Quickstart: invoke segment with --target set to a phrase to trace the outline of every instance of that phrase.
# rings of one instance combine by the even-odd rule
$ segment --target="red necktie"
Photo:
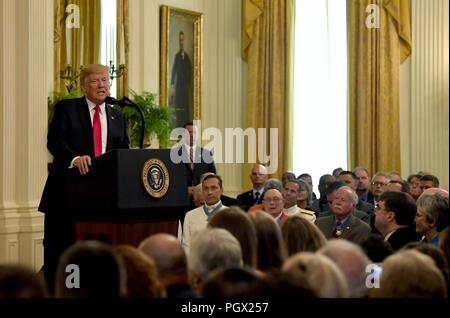
[[[190,147],[190,168],[193,172],[194,168],[194,160],[193,151],[193,147]]]
[[[100,156],[102,153],[102,136],[100,118],[100,109],[99,105],[96,105],[95,110],[95,112],[93,118],[93,129],[94,149],[95,157]]]

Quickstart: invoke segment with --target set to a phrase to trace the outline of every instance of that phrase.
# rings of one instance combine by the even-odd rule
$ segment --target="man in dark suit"
[[[375,222],[375,227],[383,236],[385,241],[389,243],[394,250],[398,250],[408,243],[411,242],[420,240],[420,236],[416,233],[414,225],[414,220],[416,213],[416,204],[413,198],[409,194],[402,192],[386,191],[381,194],[376,207]]]
[[[261,202],[264,189],[264,184],[268,177],[266,168],[262,165],[258,164],[254,164],[251,170],[250,178],[253,186],[252,190],[245,192],[237,196],[237,199],[241,208],[245,211],[247,211],[254,205]]]
[[[358,197],[354,190],[346,185],[337,190],[334,199],[331,204],[330,208],[332,215],[322,217],[317,219],[315,223],[323,233],[327,239],[334,238],[342,238],[359,244],[367,238],[371,234],[371,229],[369,225],[352,214],[358,201]]]
[[[44,238],[44,269],[49,289],[53,289],[54,273],[59,256],[67,247],[74,243],[74,235],[73,222],[64,210],[64,195],[66,191],[64,186],[76,170],[82,175],[88,174],[92,159],[112,149],[124,149],[129,148],[129,141],[126,121],[122,115],[104,102],[109,93],[110,84],[109,69],[105,66],[97,64],[85,65],[80,75],[80,82],[84,97],[59,101],[55,106],[53,118],[49,127],[47,147],[53,157],[53,161],[38,210],[45,213]]]

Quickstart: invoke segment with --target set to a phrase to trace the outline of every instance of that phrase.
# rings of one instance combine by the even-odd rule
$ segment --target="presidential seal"
[[[145,162],[142,171],[141,178],[145,189],[147,193],[151,196],[155,198],[159,198],[163,197],[166,193],[168,189],[169,185],[169,176],[167,168],[161,160],[157,159],[150,159]]]

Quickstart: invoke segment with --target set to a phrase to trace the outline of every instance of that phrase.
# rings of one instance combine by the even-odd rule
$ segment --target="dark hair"
[[[432,183],[433,187],[434,187],[438,188],[439,186],[439,180],[436,176],[432,175],[425,175],[420,178],[420,181],[432,181]]]
[[[0,299],[25,298],[45,298],[47,295],[44,282],[30,268],[20,265],[4,264],[0,266]]]
[[[407,182],[410,183],[411,183],[413,178],[418,178],[416,179],[420,180],[422,176],[418,174],[412,174],[407,177]]]
[[[380,234],[372,234],[361,242],[361,246],[364,251],[369,258],[371,260],[375,263],[379,263],[383,262],[385,258],[392,254],[394,252],[392,246],[386,241],[384,239]]]
[[[340,181],[334,181],[330,183],[329,183],[327,188],[325,194],[328,195],[334,192],[340,188],[346,185],[346,184]]]
[[[401,192],[408,193],[410,192],[410,188],[408,183],[406,181],[402,180],[390,180],[387,184],[396,183],[401,185]]]
[[[386,191],[381,194],[378,201],[383,201],[385,206],[385,210],[391,211],[395,213],[395,220],[398,225],[408,225],[408,226],[413,224],[416,213],[417,206],[413,198],[409,194],[402,192]]]
[[[301,179],[307,177],[312,178],[310,177],[312,176],[307,173],[302,173],[304,174],[300,174],[297,179]]]
[[[190,122],[186,122],[183,127],[184,128],[186,129],[187,126],[194,126],[193,122],[191,120]]]
[[[344,171],[340,172],[339,176],[347,175],[351,175],[354,180],[357,180],[357,178],[355,174],[351,171]]]
[[[223,184],[222,178],[219,175],[213,174],[209,175],[208,175],[203,179],[202,184],[207,180],[210,179],[214,178],[218,180],[220,188],[223,188],[222,184]]]

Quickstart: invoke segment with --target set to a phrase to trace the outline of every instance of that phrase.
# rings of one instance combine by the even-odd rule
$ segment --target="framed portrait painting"
[[[202,67],[202,41],[203,15],[199,13],[165,6],[161,6],[160,11],[160,17],[161,21],[160,28],[161,31],[160,38],[160,104],[173,108],[174,119],[171,124],[175,127],[182,127],[185,123],[201,118],[201,89]]]

